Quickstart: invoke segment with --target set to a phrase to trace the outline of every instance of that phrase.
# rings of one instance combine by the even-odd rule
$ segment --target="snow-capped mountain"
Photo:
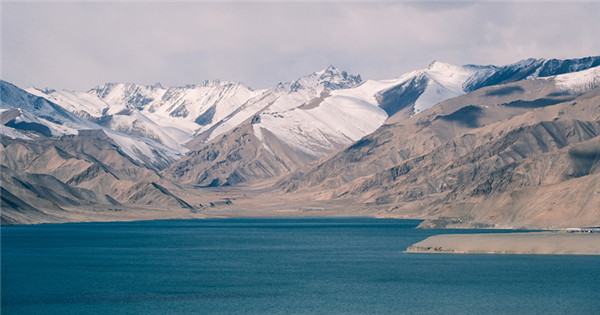
[[[155,140],[162,144],[173,148],[182,153],[187,151],[182,145],[191,140],[196,133],[208,129],[235,110],[248,99],[261,92],[254,91],[242,84],[217,81],[206,81],[202,84],[180,87],[164,88],[159,84],[148,86],[140,86],[135,84],[117,83],[110,83],[96,87],[86,92],[80,92],[28,89],[30,93],[49,99],[82,118],[97,123],[110,129]]]
[[[465,92],[470,92],[486,86],[502,84],[540,77],[547,77],[580,71],[595,67],[600,66],[600,56],[594,56],[585,58],[561,60],[557,59],[537,59],[531,58],[517,62],[513,64],[502,66],[495,66],[491,65],[485,66],[470,65],[464,66],[469,68],[476,69],[480,75],[470,78],[464,87]]]
[[[598,199],[591,198],[600,186],[600,110],[600,65],[585,70],[485,87],[440,103],[432,108],[397,123],[389,123],[354,144],[285,177],[277,185],[287,194],[358,203],[371,214],[377,211],[382,215],[407,216],[426,213],[436,217],[452,217],[462,224],[473,219],[474,227],[479,222],[510,224],[523,224],[574,225],[573,220],[599,221]]]
[[[308,75],[291,82],[281,83],[244,103],[239,109],[209,130],[201,134],[187,146],[194,150],[163,173],[169,177],[178,177],[181,181],[202,185],[215,185],[232,184],[252,178],[264,178],[287,172],[323,156],[373,131],[383,123],[387,116],[384,111],[379,108],[374,100],[370,103],[352,96],[352,91],[363,82],[360,76],[354,76],[333,66]]]
[[[464,87],[467,82],[480,75],[489,71],[489,69],[484,67],[478,69],[468,66],[460,66],[434,61],[427,68],[410,72],[398,78],[395,85],[384,90],[376,91],[377,99],[380,106],[391,116],[401,111],[408,116],[419,113],[446,99],[461,95],[465,93]]]
[[[391,80],[370,80],[354,87],[347,83],[339,85],[340,89],[331,89],[332,82],[342,82],[348,78],[338,69],[331,67],[286,85],[287,89],[281,89],[273,93],[284,92],[285,94],[262,101],[260,105],[250,106],[256,109],[262,108],[262,112],[255,116],[253,126],[254,134],[269,148],[261,130],[266,130],[297,150],[317,159],[337,149],[341,146],[357,140],[379,128],[388,118],[402,110],[406,116],[412,116],[430,108],[442,101],[465,94],[472,90],[498,82],[504,83],[549,76],[577,71],[600,65],[600,57],[589,57],[576,60],[561,60],[529,59],[502,67],[466,65],[460,66],[434,61],[427,68],[411,72]],[[249,113],[234,121],[240,122],[250,117]],[[581,79],[589,83],[589,78]]]
[[[303,163],[322,157],[373,132],[387,121],[397,121],[420,113],[440,102],[486,86],[583,70],[600,65],[600,56],[579,59],[565,60],[528,59],[506,66],[458,66],[435,61],[424,69],[413,71],[391,80],[370,80],[363,82],[360,76],[351,75],[333,66],[286,83],[281,83],[269,89],[255,91],[243,84],[223,81],[206,81],[200,84],[166,88],[158,84],[147,86],[124,83],[110,83],[82,92],[28,88],[29,96],[15,97],[4,97],[8,102],[3,108],[21,110],[14,120],[2,125],[2,134],[11,137],[28,137],[28,133],[16,132],[11,126],[23,129],[37,128],[44,136],[57,136],[65,134],[77,134],[78,130],[101,129],[122,147],[123,151],[137,161],[153,161],[149,166],[162,168],[192,150],[202,149],[205,144],[231,132],[243,124],[251,126],[250,131],[267,151],[276,156],[273,147],[276,141],[302,157]]]
[[[34,139],[40,136],[51,137],[56,137],[64,135],[76,135],[85,130],[102,130],[109,137],[116,142],[124,153],[137,162],[151,168],[163,168],[182,156],[186,149],[182,147],[178,150],[146,137],[123,132],[103,126],[92,121],[83,119],[48,99],[31,94],[5,81],[0,81],[0,89],[2,96],[0,107],[2,115],[2,135],[11,138]]]
[[[488,205],[470,213],[481,222],[503,218],[500,212],[487,216],[485,212],[502,203],[511,206],[505,209],[514,218],[513,204],[521,204],[526,215],[534,202],[545,201],[534,208],[545,211],[560,201],[559,213],[576,203],[576,209],[593,209],[589,217],[597,219],[597,200],[586,197],[598,190],[598,137],[600,130],[597,106],[600,93],[600,56],[570,60],[527,59],[507,66],[459,66],[438,62],[390,80],[364,80],[332,66],[269,89],[254,91],[242,84],[217,81],[172,88],[121,83],[106,84],[84,92],[31,89],[27,91],[0,80],[0,164],[2,179],[3,223],[46,222],[86,218],[136,218],[137,211],[118,217],[121,210],[154,209],[156,217],[162,217],[174,207],[182,209],[184,216],[221,202],[239,209],[261,202],[251,198],[271,198],[276,193],[272,207],[303,209],[306,199],[341,202],[353,206],[357,212],[403,216],[451,216],[457,213],[438,210],[455,206],[460,214],[482,200]],[[197,187],[239,185],[234,191],[241,192],[254,181],[253,193],[229,199],[228,189],[197,190]],[[555,197],[566,190],[573,198]],[[52,206],[51,215],[42,211]],[[265,194],[256,194],[259,186]]]
[[[380,106],[391,116],[399,112],[405,117],[412,116],[430,108],[441,101],[473,91],[486,86],[502,84],[541,77],[547,77],[589,69],[600,65],[600,57],[587,57],[587,58],[564,60],[528,59],[504,66],[497,66],[489,65],[485,66],[473,65],[458,66],[436,61],[432,62],[427,68],[411,72],[398,78],[396,85],[387,89],[376,92]]]
[[[385,119],[385,113],[378,108],[376,104],[356,104],[351,101],[344,101],[343,97],[330,98],[342,91],[350,91],[362,82],[361,76],[352,76],[332,65],[325,69],[308,75],[291,82],[281,83],[258,96],[249,100],[234,113],[221,122],[206,135],[206,140],[211,140],[245,122],[253,124],[253,133],[264,145],[268,151],[269,147],[263,134],[263,130],[272,133],[289,146],[303,153],[313,157],[319,157],[336,149],[339,145],[348,143],[361,137],[379,127]],[[252,116],[252,122],[248,121]]]
[[[490,66],[458,66],[440,62],[433,62],[426,68],[405,74],[396,79],[379,81],[371,80],[359,84],[359,80],[354,79],[347,82],[351,77],[333,66],[292,82],[281,84],[248,101],[236,112],[196,139],[190,147],[193,151],[165,171],[168,176],[199,185],[229,185],[253,179],[268,178],[293,170],[325,156],[375,131],[387,121],[393,123],[418,114],[445,100],[462,95],[477,87],[483,87],[494,82],[511,82],[562,73],[564,71],[585,69],[600,62],[600,58],[586,58],[579,60],[564,61],[526,60],[502,67]],[[332,85],[343,89],[331,89]]]
[[[553,77],[554,80],[558,89],[564,92],[571,94],[581,94],[600,86],[600,66],[576,72],[563,74]]]

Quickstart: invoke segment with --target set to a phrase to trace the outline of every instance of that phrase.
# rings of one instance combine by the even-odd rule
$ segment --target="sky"
[[[109,82],[126,82],[142,84],[160,83],[164,86],[178,86],[216,79],[245,83],[255,89],[266,88],[334,65],[352,74],[359,74],[365,79],[391,79],[413,70],[424,68],[433,60],[457,64],[487,64],[504,65],[528,58],[577,58],[600,54],[600,20],[597,15],[600,10],[600,2],[447,2],[261,2],[181,2],[177,3],[157,2],[3,2],[1,6],[1,78],[23,88],[30,87],[76,90],[85,90]]]

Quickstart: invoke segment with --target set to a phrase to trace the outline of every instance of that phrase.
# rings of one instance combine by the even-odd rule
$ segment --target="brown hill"
[[[163,176],[177,182],[207,187],[236,185],[243,182],[254,181],[271,178],[286,174],[313,160],[295,151],[266,130],[262,131],[270,150],[265,149],[261,141],[253,134],[251,121],[248,121],[230,132],[219,137],[202,146],[197,150],[189,153],[162,172]]]
[[[0,164],[2,168],[2,224],[68,221],[78,216],[72,213],[81,211],[110,211],[105,213],[108,220],[112,211],[120,211],[135,207],[172,208],[182,208],[190,210],[194,208],[168,190],[178,188],[173,184],[163,179],[154,171],[140,165],[121,152],[118,146],[100,130],[79,135],[56,138],[40,137],[34,141],[1,137]]]
[[[578,96],[559,92],[551,79],[524,81],[507,85],[486,88],[444,102],[426,112],[408,119],[393,122],[305,172],[297,172],[278,182],[277,187],[288,193],[315,195],[322,199],[350,199],[361,205],[362,212],[395,217],[449,217],[454,218],[436,223],[477,224],[550,226],[593,225],[600,224],[600,217],[598,176],[600,167],[600,89]]]

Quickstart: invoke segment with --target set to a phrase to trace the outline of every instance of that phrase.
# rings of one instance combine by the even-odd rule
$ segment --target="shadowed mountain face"
[[[595,67],[600,66],[600,56],[595,56],[578,59],[563,60],[553,59],[548,60],[544,59],[528,59],[516,64],[499,67],[490,66],[495,70],[485,75],[475,78],[469,82],[465,87],[468,92],[473,91],[488,86],[504,84],[524,80],[531,77],[546,77],[579,71]],[[472,66],[476,68],[481,66]]]
[[[381,107],[389,116],[388,122],[395,122],[408,118],[445,100],[486,87],[531,79],[548,77],[590,69],[600,65],[600,57],[589,57],[579,59],[561,60],[529,59],[505,66],[488,66],[468,65],[460,67],[439,62],[433,62],[428,68],[405,75],[405,80],[398,84],[385,90],[377,92],[377,99]],[[507,87],[509,89],[492,91],[490,96],[524,92],[517,87]]]
[[[483,108],[473,105],[469,105],[458,110],[450,114],[436,117],[436,119],[440,119],[452,122],[456,122],[468,128],[474,128],[479,126],[478,121],[478,117],[482,115]]]
[[[414,104],[422,94],[427,86],[428,81],[427,77],[422,75],[414,78],[403,84],[401,84],[384,91],[378,95],[378,100],[381,108],[385,110],[389,117],[390,117],[403,110],[406,109]]]

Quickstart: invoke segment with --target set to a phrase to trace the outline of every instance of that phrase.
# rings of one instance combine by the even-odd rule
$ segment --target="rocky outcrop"
[[[90,190],[71,186],[64,183],[53,176],[44,174],[18,173],[0,164],[0,174],[2,181],[1,201],[2,211],[1,216],[3,224],[51,222],[58,218],[68,217],[68,208],[97,206],[108,207],[117,207],[121,205],[109,196],[96,193]]]
[[[41,138],[36,141],[1,137],[0,156],[2,199],[2,224],[48,222],[61,221],[73,215],[72,209],[99,209],[103,211],[142,206],[159,207],[178,207],[192,210],[194,208],[165,188],[175,186],[160,177],[155,171],[145,168],[120,151],[119,147],[101,131],[84,133],[76,136],[64,136],[57,138]]]
[[[294,154],[292,149],[286,150],[285,145],[274,139],[270,143],[270,151],[266,149],[262,142],[254,135],[250,123],[241,126],[209,143],[198,150],[191,152],[162,172],[163,176],[177,182],[209,187],[218,186],[229,186],[252,180],[257,180],[271,178],[284,174],[295,169],[301,164],[302,158],[299,153]]]
[[[118,199],[128,204],[159,207],[166,207],[171,208],[175,207],[195,210],[194,207],[172,193],[164,187],[154,182],[142,182],[132,186],[122,193],[117,196]]]

